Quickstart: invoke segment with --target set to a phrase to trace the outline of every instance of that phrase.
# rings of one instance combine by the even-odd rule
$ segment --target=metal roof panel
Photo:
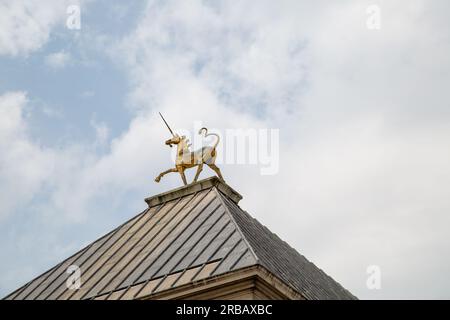
[[[351,299],[355,297],[287,244],[239,207],[238,202],[242,197],[230,187],[216,178],[210,178],[188,186],[146,199],[149,208],[25,285],[5,298],[10,299],[130,299],[139,298],[188,283],[254,265],[261,265],[270,272],[307,299]],[[80,266],[82,286],[79,290],[70,290],[66,287],[67,267],[72,264]]]

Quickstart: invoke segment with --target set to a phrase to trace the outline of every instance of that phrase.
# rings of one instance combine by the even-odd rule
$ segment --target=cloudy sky
[[[1,297],[144,209],[144,198],[180,185],[179,175],[168,175],[157,185],[152,178],[172,165],[169,150],[162,142],[169,137],[156,112],[162,111],[175,129],[193,130],[195,120],[221,132],[233,128],[279,129],[279,172],[263,176],[258,165],[221,164],[226,181],[244,196],[241,206],[356,295],[366,299],[421,298],[450,298],[450,195],[450,4],[447,0],[360,1],[180,1],[42,0],[0,0],[0,293]],[[67,28],[68,6],[77,4],[81,10],[81,29]],[[375,265],[381,272],[381,289],[369,289],[367,267]],[[379,29],[370,24],[374,6],[379,9]],[[202,177],[213,174],[207,168]]]

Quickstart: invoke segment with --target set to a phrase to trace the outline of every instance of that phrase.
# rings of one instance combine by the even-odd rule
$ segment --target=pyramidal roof
[[[146,199],[149,208],[139,214],[9,295],[5,299],[136,299],[149,297],[194,283],[203,282],[241,270],[258,267],[294,292],[302,299],[356,299],[352,294],[261,224],[238,206],[238,202],[242,197],[228,185],[214,177]],[[77,290],[68,289],[66,282],[68,277],[67,268],[73,264],[80,268],[82,286]]]

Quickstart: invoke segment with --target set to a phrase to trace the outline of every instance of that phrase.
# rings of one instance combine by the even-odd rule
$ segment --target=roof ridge
[[[219,200],[225,209],[225,210],[230,218],[236,229],[238,231],[244,242],[255,259],[256,260],[256,264],[261,265],[260,260],[258,256],[256,254],[253,248],[250,244],[240,227],[238,223],[236,221],[233,215],[230,211],[227,205],[222,197],[226,197],[222,193],[218,188],[214,186],[213,188],[216,193],[218,196]]]
[[[310,289],[303,288],[302,294],[307,297],[314,299],[314,292],[312,297],[306,290],[310,290],[314,287],[314,291],[319,291],[323,294],[322,298],[328,295],[328,290],[338,296],[339,296],[343,293],[357,299],[352,293],[332,277],[326,273],[319,267],[294,248],[288,242],[284,240],[276,233],[272,231],[265,225],[244,210],[237,204],[233,204],[230,200],[229,207],[238,209],[242,216],[250,225],[243,224],[243,233],[248,235],[249,229],[256,228],[263,232],[262,237],[264,234],[267,236],[286,249],[292,257],[296,256],[305,262],[302,268],[307,268],[304,270],[310,270],[307,272],[315,272],[327,282],[326,287],[321,286],[314,282],[311,282],[309,278],[305,276],[304,281],[309,283]],[[255,242],[254,250],[255,250],[261,254],[261,258],[258,263],[275,273],[276,273],[273,267],[282,268],[277,271],[283,273],[286,266],[283,266],[283,263],[279,264],[280,261],[271,261],[266,260],[267,256],[267,252],[258,247],[257,242]],[[258,240],[255,237],[247,238],[249,242],[253,243]],[[239,227],[242,222],[238,222]],[[276,265],[269,265],[273,263]]]
[[[308,258],[306,258],[306,256],[299,252],[286,241],[281,238],[278,234],[272,231],[265,225],[255,218],[250,215],[247,211],[243,210],[242,211],[244,212],[250,217],[254,220],[253,221],[261,225],[265,230],[265,231],[269,233],[274,237],[285,245],[290,251],[294,252],[299,255],[306,259],[311,265],[317,269],[317,271],[327,278],[335,282],[344,290],[351,294],[351,293],[336,280],[326,273],[316,264]]]
[[[356,299],[349,291],[265,225],[239,206],[240,194],[215,176],[147,199],[148,208],[115,228],[31,281],[8,296],[13,299],[20,298],[24,293],[35,299],[68,299],[72,298],[93,299],[100,296],[107,298],[122,299],[136,298],[140,292],[153,293],[185,283],[204,279],[251,266],[262,267],[276,277],[283,283],[306,299]],[[85,292],[68,295],[65,286],[66,273],[65,269],[74,260],[86,272],[83,284],[86,288]],[[195,194],[204,194],[198,198]]]

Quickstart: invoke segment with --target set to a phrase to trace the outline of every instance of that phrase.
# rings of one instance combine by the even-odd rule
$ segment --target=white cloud
[[[71,58],[70,54],[64,51],[60,51],[47,55],[45,59],[46,64],[51,67],[57,69],[65,67],[68,63],[70,63]]]
[[[248,2],[230,5],[226,2],[207,3],[196,1],[188,3],[173,2],[151,3],[135,32],[122,42],[122,53],[134,87],[130,100],[143,112],[163,110],[171,122],[188,126],[196,119],[221,128],[236,127],[281,127],[281,167],[279,176],[262,177],[252,168],[224,167],[227,181],[245,195],[243,206],[362,298],[443,297],[450,294],[438,288],[440,280],[434,276],[444,263],[447,267],[450,262],[442,257],[442,247],[450,249],[450,242],[444,227],[450,220],[444,213],[450,209],[450,202],[442,191],[450,188],[450,154],[447,147],[449,114],[446,107],[450,98],[445,86],[449,82],[448,29],[444,28],[446,4],[439,2],[432,4],[421,1],[381,3],[383,22],[381,31],[369,31],[365,24],[367,2],[329,3],[284,2],[276,6],[268,1],[255,6]],[[385,277],[383,291],[373,293],[366,288],[366,266],[379,264]],[[427,281],[415,282],[415,277],[426,269]],[[414,253],[422,250],[428,251],[426,257]]]
[[[137,118],[131,123],[127,132],[112,141],[108,139],[109,130],[105,123],[92,120],[96,138],[90,143],[80,144],[72,143],[67,145],[43,148],[38,141],[29,134],[29,122],[24,113],[29,103],[25,92],[9,92],[0,96],[0,160],[0,210],[2,219],[31,203],[34,198],[47,194],[49,198],[42,214],[52,219],[65,223],[82,222],[88,217],[90,201],[105,193],[112,195],[116,192],[121,193],[148,184],[154,173],[146,177],[143,173],[152,159],[159,159],[153,153],[153,149],[158,145],[158,141],[152,141],[151,137],[156,135],[159,127],[156,118]],[[103,145],[108,144],[110,151],[102,156],[97,154],[96,148]]]
[[[0,55],[18,56],[19,55],[27,55],[41,48],[48,40],[53,28],[59,26],[64,28],[67,17],[66,9],[68,5],[79,3],[79,1],[63,0],[52,0],[30,1],[22,0],[12,1],[2,0],[0,3]]]
[[[260,177],[258,167],[224,166],[222,170],[229,184],[244,195],[242,206],[262,222],[361,298],[448,298],[450,283],[441,277],[450,264],[445,254],[450,248],[450,240],[447,234],[449,202],[445,192],[450,188],[450,155],[448,144],[450,115],[448,111],[450,72],[447,57],[450,51],[446,23],[447,2],[382,2],[382,29],[370,32],[365,25],[367,1],[332,4],[328,2],[261,2],[256,7],[252,1],[206,3],[201,1],[171,2],[150,3],[135,30],[115,47],[106,49],[118,62],[122,62],[131,84],[130,101],[137,111],[126,132],[110,141],[108,152],[96,153],[96,143],[108,141],[107,129],[101,123],[93,123],[97,133],[97,142],[44,150],[26,134],[27,122],[22,113],[27,99],[23,93],[8,94],[1,97],[0,138],[2,151],[17,150],[4,159],[0,190],[6,190],[1,212],[13,212],[17,203],[26,204],[44,183],[50,185],[49,201],[40,209],[53,219],[67,223],[101,219],[122,202],[129,202],[129,191],[139,198],[180,185],[179,175],[166,176],[160,186],[153,183],[154,176],[171,165],[169,150],[162,144],[168,133],[155,112],[161,110],[174,128],[188,128],[198,119],[211,128],[280,128],[280,174]],[[383,290],[372,293],[365,287],[367,265],[381,266]]]
[[[8,215],[15,211],[18,207],[26,205],[42,187],[49,175],[53,165],[54,157],[52,153],[47,151],[32,143],[27,136],[27,126],[24,117],[24,108],[27,102],[26,94],[22,92],[13,92],[0,95],[0,153],[2,156],[0,158],[0,219],[4,219]]]
[[[96,143],[100,146],[104,145],[108,142],[109,134],[109,129],[107,125],[103,122],[98,122],[94,120],[96,119],[92,119],[91,122],[91,126],[95,129],[96,137]]]

